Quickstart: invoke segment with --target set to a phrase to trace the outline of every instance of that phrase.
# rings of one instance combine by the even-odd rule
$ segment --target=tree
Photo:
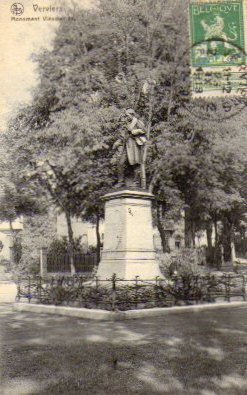
[[[126,126],[121,123],[121,117],[127,108],[133,108],[144,119],[150,144],[146,147],[147,169],[148,181],[155,184],[157,176],[153,170],[151,159],[156,153],[152,146],[154,142],[155,133],[164,134],[165,138],[166,119],[170,118],[178,105],[174,99],[178,93],[178,87],[182,70],[181,62],[178,63],[180,47],[176,53],[172,50],[179,39],[178,35],[181,28],[177,11],[176,20],[166,13],[166,1],[148,2],[143,8],[143,3],[130,1],[118,1],[114,4],[108,1],[102,1],[99,6],[101,11],[96,10],[88,12],[76,10],[77,15],[76,22],[70,25],[66,24],[61,24],[51,52],[46,51],[37,58],[40,69],[41,82],[36,100],[39,104],[48,103],[41,113],[45,120],[39,119],[38,124],[46,125],[47,130],[57,116],[59,126],[67,116],[67,111],[72,111],[83,119],[83,114],[90,112],[92,116],[92,127],[97,129],[97,120],[101,127],[101,136],[98,136],[98,142],[103,139],[107,144],[100,157],[106,170],[104,186],[108,187],[114,184],[117,178],[116,174],[118,157],[113,148],[120,129]],[[142,167],[142,185],[146,186],[145,172]],[[67,134],[71,134],[72,126],[67,123]],[[93,165],[100,174],[100,169],[94,161]],[[96,190],[102,192],[102,187],[98,184]],[[165,34],[165,30],[169,30],[169,35]],[[110,158],[107,164],[105,158]],[[171,73],[173,83],[171,87]],[[53,130],[51,135],[57,134]],[[161,135],[160,144],[163,140]],[[96,161],[99,157],[97,152]]]
[[[12,223],[17,218],[16,207],[16,201],[15,197],[13,193],[13,189],[12,192],[10,188],[11,187],[5,186],[3,193],[1,194],[0,201],[0,221],[8,221],[12,232],[14,234]]]
[[[160,11],[165,1],[154,7],[153,15],[149,11],[149,3],[143,10],[140,2],[118,2],[113,6],[108,2],[101,2],[101,13],[94,11],[89,12],[79,11],[75,23],[70,25],[62,23],[59,29],[51,52],[44,52],[38,59],[40,70],[40,84],[34,97],[33,105],[23,110],[12,125],[12,142],[16,146],[12,151],[12,159],[17,155],[18,166],[22,155],[28,159],[25,170],[25,177],[38,182],[49,194],[54,202],[65,212],[68,223],[69,235],[72,244],[73,237],[69,220],[71,214],[86,213],[80,203],[92,200],[90,194],[93,190],[102,191],[113,185],[116,180],[117,155],[111,150],[117,137],[116,131],[121,127],[121,115],[126,108],[133,107],[146,119],[148,134],[150,133],[155,104],[162,94],[162,86],[157,84],[156,78],[165,79],[162,67],[166,64],[167,52],[161,41],[165,36],[164,32],[165,18]],[[130,15],[133,15],[138,23],[136,31]],[[99,180],[90,185],[89,179],[95,178],[96,173]],[[144,169],[142,178],[145,185]],[[153,40],[157,34],[157,41]]]

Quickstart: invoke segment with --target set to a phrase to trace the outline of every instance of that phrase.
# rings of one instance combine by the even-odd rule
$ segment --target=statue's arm
[[[134,117],[131,122],[128,126],[128,130],[131,131],[134,129],[138,121],[139,120],[135,117]]]

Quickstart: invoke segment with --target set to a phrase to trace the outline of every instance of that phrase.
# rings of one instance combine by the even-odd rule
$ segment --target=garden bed
[[[162,279],[157,277],[155,280],[142,280],[137,277],[133,280],[126,281],[119,279],[114,275],[110,280],[99,280],[96,276],[92,282],[85,281],[85,278],[78,276],[66,276],[50,279],[38,277],[19,278],[18,285],[17,300],[37,304],[61,306],[68,306],[76,308],[96,309],[108,311],[116,311],[139,310],[158,308],[168,308],[174,306],[178,306],[195,305],[209,303],[214,303],[220,300],[228,302],[232,300],[246,300],[247,275],[226,274],[216,275],[209,274],[198,276],[174,276],[168,279]]]

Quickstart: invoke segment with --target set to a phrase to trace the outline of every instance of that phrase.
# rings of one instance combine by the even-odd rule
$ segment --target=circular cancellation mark
[[[222,89],[222,96],[214,96],[212,84],[212,93],[210,96],[210,88],[205,96],[200,95],[192,97],[192,82],[193,74],[191,70],[189,74],[190,82],[190,89],[180,91],[180,105],[187,111],[195,117],[205,121],[212,121],[214,122],[223,121],[238,115],[240,113],[246,108],[247,102],[247,66],[243,64],[233,66],[238,70],[239,86],[235,92],[231,92],[230,83]],[[224,69],[224,76],[229,82],[231,75],[231,66],[221,67],[222,72]],[[233,43],[228,43],[232,46],[236,53],[241,53],[242,58],[246,59],[246,54],[243,49],[233,45]],[[218,67],[212,66],[213,74],[220,76],[219,69]],[[201,46],[202,43],[198,43],[187,49],[190,53],[197,46]],[[202,65],[196,69],[198,73],[204,73]],[[188,56],[188,52],[183,53]],[[218,39],[219,43],[223,40]],[[216,41],[217,39],[207,41]],[[207,75],[211,75],[209,71]]]

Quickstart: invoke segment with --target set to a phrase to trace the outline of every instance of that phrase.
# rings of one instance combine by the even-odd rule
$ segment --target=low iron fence
[[[82,276],[65,276],[58,278],[45,279],[41,277],[35,277],[19,278],[18,285],[17,300],[24,300],[34,303],[65,305],[80,307],[104,309],[113,311],[118,310],[140,309],[158,307],[168,307],[176,305],[184,305],[215,302],[221,299],[225,300],[229,302],[234,298],[246,301],[247,275],[241,275],[225,274],[220,276],[213,275],[195,276],[185,277],[177,276],[167,279],[143,280],[137,277],[133,280],[125,280],[118,279],[115,274],[108,280],[101,280],[96,277],[89,282]]]

